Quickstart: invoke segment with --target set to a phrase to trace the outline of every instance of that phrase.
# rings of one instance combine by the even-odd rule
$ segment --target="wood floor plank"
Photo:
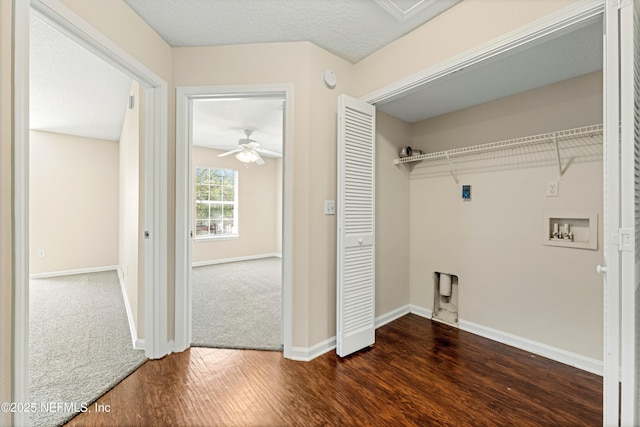
[[[286,360],[277,352],[196,348],[148,362],[97,401],[97,405],[109,406],[110,412],[86,412],[69,421],[69,426],[338,426],[428,426],[598,426],[602,424],[602,378],[556,362],[413,315],[407,315],[377,330],[375,346],[342,359],[330,352],[308,363]]]

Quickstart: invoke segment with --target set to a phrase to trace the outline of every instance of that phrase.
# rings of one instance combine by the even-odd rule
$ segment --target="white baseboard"
[[[432,319],[432,310],[414,305],[409,304],[377,317],[375,321],[376,329],[393,321],[407,314],[414,314],[428,319]]]
[[[310,361],[336,348],[336,337],[334,336],[309,348],[297,347],[292,347],[291,359],[299,361]],[[413,305],[407,305],[402,307],[398,308],[380,316],[376,317],[375,322],[376,329],[401,317],[412,312]]]
[[[545,357],[549,359],[581,369],[588,372],[602,376],[603,374],[603,365],[602,361],[584,356],[521,337],[484,326],[471,322],[459,319],[459,329],[523,350]]]
[[[137,334],[136,325],[132,313],[126,289],[123,278],[123,275],[119,267],[117,267],[117,273],[125,306],[126,311],[131,335],[133,348],[137,350],[145,350],[145,344],[144,339],[137,338]]]
[[[458,325],[461,330],[542,356],[555,361],[562,363],[599,375],[603,375],[603,362],[574,353],[504,332],[460,319]],[[291,359],[299,361],[310,361],[336,348],[336,337],[334,336],[309,348],[293,347]],[[375,321],[376,329],[393,321],[409,313],[415,314],[428,319],[432,319],[432,310],[414,305],[409,304],[377,317]]]
[[[119,266],[108,266],[98,267],[79,269],[59,271],[41,273],[31,274],[28,276],[32,279],[36,279],[63,276],[80,274],[84,274],[100,272],[117,270]]]
[[[145,350],[145,340],[140,338],[135,338],[133,348],[136,350]]]
[[[292,360],[308,362],[336,348],[336,337],[334,336],[313,346],[308,348],[298,347],[292,347],[291,352],[291,358]]]
[[[410,305],[406,305],[387,313],[380,316],[376,317],[375,321],[375,325],[376,329],[393,321],[405,315],[410,313]]]
[[[196,267],[203,266],[235,262],[254,260],[275,257],[282,258],[281,253],[270,253],[268,254],[263,254],[247,256],[214,260],[195,262],[192,263],[192,267]]]
[[[462,330],[498,342],[536,354],[561,363],[565,364],[599,375],[603,375],[603,363],[599,360],[586,357],[582,355],[554,347],[514,335],[467,321],[459,319],[457,327]],[[438,320],[432,317],[432,310],[420,307],[414,305],[410,305],[410,312],[429,319]]]
[[[432,310],[414,305],[410,304],[409,306],[410,310],[410,313],[429,319],[433,319],[433,314]]]

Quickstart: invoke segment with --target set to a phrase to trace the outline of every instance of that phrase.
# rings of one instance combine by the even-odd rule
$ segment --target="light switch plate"
[[[334,215],[336,214],[335,201],[333,200],[325,200],[324,203],[324,214],[327,215]]]

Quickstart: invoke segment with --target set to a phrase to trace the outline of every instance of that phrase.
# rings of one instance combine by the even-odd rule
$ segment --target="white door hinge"
[[[635,233],[633,228],[620,228],[617,235],[611,236],[613,237],[612,242],[613,244],[617,243],[619,251],[629,252],[634,250],[635,245],[635,241],[634,237]]]

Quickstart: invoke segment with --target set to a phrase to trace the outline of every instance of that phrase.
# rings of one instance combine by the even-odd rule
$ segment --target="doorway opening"
[[[59,424],[73,417],[82,406],[92,402],[140,366],[145,360],[144,346],[137,333],[144,334],[138,317],[144,314],[144,298],[139,286],[144,283],[144,242],[139,237],[144,224],[144,181],[139,178],[144,169],[139,159],[144,156],[141,129],[145,106],[141,99],[139,83],[77,43],[32,11],[30,20],[29,197],[29,401],[38,403],[62,400],[75,405],[58,411],[36,411],[29,414],[33,425]]]
[[[191,122],[192,191],[191,204],[194,235],[191,241],[192,249],[192,345],[205,347],[282,350],[282,184],[283,114],[284,98],[280,96],[255,98],[235,96],[193,99]]]
[[[167,179],[166,156],[167,141],[166,116],[168,109],[168,91],[166,82],[63,5],[58,3],[48,4],[36,0],[15,2],[13,13],[15,33],[14,91],[14,199],[15,209],[14,232],[16,237],[14,243],[14,298],[13,393],[12,400],[16,402],[29,402],[29,276],[30,272],[29,221],[29,119],[29,70],[30,55],[29,38],[31,12],[35,14],[56,29],[114,67],[140,83],[140,97],[145,101],[144,124],[144,223],[148,238],[143,240],[144,252],[144,283],[139,286],[144,292],[142,317],[146,326],[145,330],[144,355],[150,358],[158,358],[168,354],[167,325],[167,293],[166,262],[160,258],[167,241],[166,215]],[[13,422],[18,425],[28,425],[29,413],[23,412],[14,414]]]
[[[176,261],[175,351],[181,351],[194,344],[220,347],[282,349],[285,358],[291,358],[292,324],[292,201],[293,187],[292,161],[293,113],[293,85],[252,85],[244,86],[183,87],[177,89],[176,196]],[[258,309],[243,306],[242,298],[248,298],[249,302],[264,306],[272,314],[267,324],[280,326],[268,328],[275,337],[270,343],[257,343],[251,339],[244,343],[224,341],[207,343],[194,324],[209,315],[199,315],[215,310],[222,326],[230,311],[239,310],[239,323],[244,328],[256,321]],[[237,268],[245,262],[241,276],[231,271],[228,290],[238,292],[237,283],[245,283],[248,290],[254,289],[254,295],[232,298],[225,302],[222,297],[204,296],[195,288],[196,274],[194,267],[207,276],[206,269]],[[259,295],[270,294],[270,298],[260,303],[255,292],[256,286],[264,286]],[[208,306],[215,299],[222,302],[222,307],[198,309],[198,305]],[[217,195],[227,193],[227,199],[217,200]],[[256,284],[270,277],[271,284]],[[212,324],[205,324],[203,329],[212,331]],[[225,136],[216,133],[226,126]],[[236,334],[223,333],[221,328],[215,336]],[[249,116],[239,115],[243,111]]]

